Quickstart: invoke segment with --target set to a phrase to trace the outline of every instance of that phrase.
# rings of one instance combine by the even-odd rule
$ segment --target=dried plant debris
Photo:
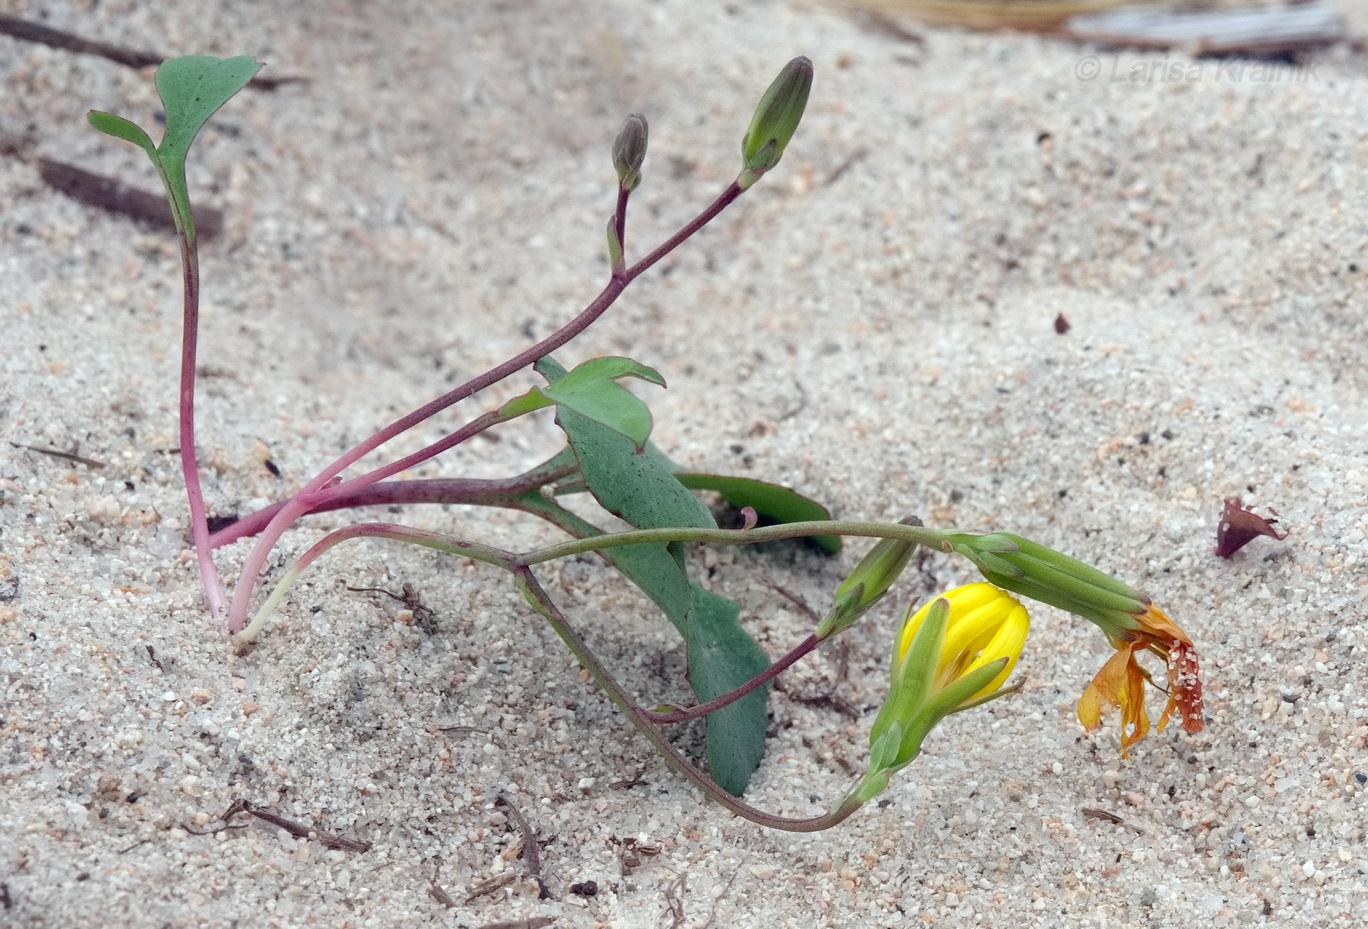
[[[466,897],[465,901],[468,905],[480,897],[493,893],[508,886],[516,881],[516,876],[510,871],[492,877],[474,886]]]
[[[1268,507],[1269,518],[1262,517],[1253,512],[1253,507],[1244,507],[1239,497],[1224,500],[1224,506],[1217,530],[1217,540],[1214,552],[1218,557],[1229,558],[1258,536],[1267,536],[1279,541],[1285,539],[1289,533],[1279,534],[1273,526],[1279,522],[1276,511]]]
[[[372,847],[371,843],[323,831],[292,821],[260,807],[246,800],[240,799],[231,804],[221,817],[222,826],[205,829],[199,829],[189,826],[182,826],[188,831],[200,835],[216,833],[228,828],[239,828],[228,824],[232,818],[241,813],[248,814],[283,829],[298,838],[317,841],[329,849],[359,852],[366,852]]]
[[[168,57],[157,52],[135,49],[86,38],[12,15],[0,14],[0,33],[20,40],[42,44],[65,51],[98,56],[135,69],[160,65]],[[247,84],[255,89],[271,90],[281,85],[306,80],[297,76],[257,77]]]
[[[539,899],[548,899],[551,895],[542,877],[540,858],[536,835],[518,808],[509,797],[501,793],[495,798],[495,802],[506,807],[520,834],[522,845],[521,856],[530,876],[537,882],[539,891],[538,895]]]
[[[984,30],[1011,29],[1034,31],[1052,31],[1072,17],[1094,12],[1121,4],[1127,0],[829,0],[837,5],[885,14],[914,16],[926,22],[967,27]]]
[[[40,454],[83,465],[95,469],[104,468],[106,464],[100,461],[80,456],[74,453],[52,449],[48,449],[20,443],[10,442],[11,446]]]
[[[428,894],[439,903],[448,908],[455,908],[458,904],[439,883],[441,866],[439,862],[435,867],[433,875],[428,884]]]
[[[1194,56],[1213,55],[1270,55],[1287,54],[1332,44],[1347,38],[1346,23],[1330,3],[1302,3],[1284,6],[1181,12],[1152,7],[1139,6],[1072,18],[1064,27],[1065,34],[1077,39],[1115,47],[1156,49],[1179,48],[1189,49]]]
[[[38,163],[40,177],[53,189],[83,203],[130,218],[147,226],[171,232],[175,232],[175,224],[165,196],[127,185],[113,178],[90,172],[76,166],[46,158],[39,158]],[[223,224],[223,213],[218,209],[196,205],[193,209],[196,227],[201,238],[207,240],[219,234]]]

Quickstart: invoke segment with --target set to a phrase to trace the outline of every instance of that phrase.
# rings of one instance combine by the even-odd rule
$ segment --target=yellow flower
[[[1078,704],[1078,718],[1088,731],[1099,727],[1103,701],[1121,708],[1122,720],[1121,748],[1123,757],[1128,756],[1128,748],[1148,733],[1150,725],[1144,702],[1144,683],[1153,679],[1136,661],[1136,652],[1149,651],[1163,659],[1167,665],[1168,700],[1157,726],[1161,733],[1175,713],[1181,718],[1184,730],[1193,734],[1203,729],[1202,688],[1196,651],[1187,635],[1161,610],[1147,603],[1143,611],[1131,614],[1132,623],[1117,625],[1108,630],[1108,636],[1116,650],[1085,690]]]
[[[908,616],[892,650],[889,694],[871,729],[870,778],[887,783],[887,774],[908,764],[917,755],[926,736],[944,717],[979,705],[1006,693],[1001,688],[1017,662],[1029,631],[1029,614],[1014,597],[989,583],[975,583],[951,590]]]
[[[955,681],[966,677],[981,668],[1005,658],[1000,672],[968,699],[974,701],[996,691],[1008,677],[1017,663],[1029,630],[1029,615],[1020,602],[1004,591],[989,583],[975,583],[956,588],[942,595],[951,605],[932,687],[933,692],[943,690]],[[906,620],[898,644],[899,655],[905,659],[933,604],[928,603]]]

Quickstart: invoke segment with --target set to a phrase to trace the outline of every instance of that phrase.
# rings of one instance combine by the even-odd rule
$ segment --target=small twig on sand
[[[25,449],[37,453],[72,462],[82,464],[97,469],[105,467],[105,463],[71,453],[37,447],[24,444],[11,442],[12,447]]]
[[[438,882],[440,875],[441,865],[439,861],[435,867],[433,876],[429,882],[428,893],[436,900],[444,906],[448,908],[453,908],[457,905],[455,901]]]
[[[506,807],[521,835],[522,841],[522,849],[521,856],[531,877],[535,880],[539,888],[539,899],[548,899],[551,895],[542,878],[539,851],[535,834],[519,810],[509,797],[501,793],[495,797],[495,802]]]
[[[234,816],[240,813],[246,813],[285,830],[295,837],[318,841],[327,848],[358,852],[366,852],[372,847],[371,843],[358,840],[312,828],[285,818],[263,809],[243,798],[233,802],[220,818],[225,824]],[[226,826],[217,829],[197,831],[187,826],[187,830],[202,835],[220,831],[224,828],[241,828]]]

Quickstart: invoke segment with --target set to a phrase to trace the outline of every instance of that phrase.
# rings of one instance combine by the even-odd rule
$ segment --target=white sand
[[[168,238],[50,192],[24,159],[0,159],[0,568],[0,926],[463,925],[553,917],[557,926],[1349,926],[1368,906],[1365,576],[1368,103],[1361,52],[1322,52],[1303,81],[1268,82],[1174,55],[1107,54],[1030,37],[926,30],[920,46],[827,13],[771,2],[314,3],[235,3],[205,19],[194,3],[11,3],[5,9],[138,47],[257,56],[310,82],[236,98],[199,140],[190,174],[197,199],[229,211],[225,235],[205,247],[201,445],[212,512],[244,511],[279,496],[352,441],[551,330],[598,290],[612,183],[607,150],[625,112],[649,114],[652,149],[628,234],[634,252],[666,235],[731,179],[750,106],[784,60],[807,53],[818,73],[807,121],[777,172],[635,289],[563,359],[624,352],[665,371],[671,388],[651,393],[660,445],[688,466],[785,481],[855,518],[919,514],[933,525],[1014,529],[1098,564],[1147,590],[1197,641],[1207,679],[1207,732],[1152,735],[1121,761],[1114,714],[1095,737],[1081,733],[1072,705],[1110,650],[1089,623],[1039,608],[1018,697],[946,723],[884,798],[832,832],[800,838],[757,828],[704,801],[649,751],[496,571],[397,545],[349,544],[310,571],[251,654],[236,658],[206,614],[185,544],[186,506],[174,454],[180,267]],[[772,704],[775,734],[749,800],[800,815],[836,801],[863,765],[868,724],[799,697],[832,693],[862,709],[878,706],[895,605],[850,632],[846,646],[802,665]],[[151,188],[143,156],[84,127],[86,108],[105,107],[150,125],[157,103],[147,74],[0,38],[0,133]],[[668,623],[588,558],[547,573],[567,608],[645,699],[680,698],[681,648]],[[743,603],[745,623],[774,655],[801,639],[810,623],[759,582],[769,576],[820,610],[855,553],[834,562],[785,547],[695,557],[700,577]],[[425,473],[509,475],[556,449],[556,430],[542,418],[456,453]],[[403,514],[412,523],[519,548],[559,538],[554,530],[502,513],[425,510]],[[375,843],[368,853],[330,851],[267,824],[196,837],[240,796],[296,820]],[[1258,540],[1228,563],[1210,553],[1222,498],[1236,496],[1282,513],[1288,541]],[[540,834],[549,901],[527,879],[498,792],[512,796]],[[435,613],[435,634],[398,620],[400,603],[343,589],[409,583]],[[934,558],[899,589],[902,602],[973,575],[966,562]],[[277,567],[342,518],[319,517],[286,538]],[[108,464],[97,471],[10,444],[71,450]],[[445,909],[426,890],[436,866],[457,908]],[[473,887],[506,872],[516,881],[467,903]],[[568,888],[591,879],[601,892],[587,900]],[[404,447],[452,427],[448,415]],[[231,574],[246,546],[220,555]]]

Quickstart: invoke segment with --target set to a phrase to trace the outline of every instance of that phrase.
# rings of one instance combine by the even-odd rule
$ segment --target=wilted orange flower
[[[1108,636],[1117,651],[1105,664],[1085,690],[1078,704],[1078,719],[1089,731],[1099,727],[1103,701],[1121,708],[1123,726],[1121,737],[1122,756],[1128,758],[1128,747],[1148,734],[1150,724],[1144,701],[1144,684],[1154,683],[1150,675],[1136,661],[1137,652],[1148,650],[1163,659],[1167,665],[1168,701],[1157,725],[1161,733],[1175,712],[1181,719],[1184,730],[1193,733],[1203,730],[1202,689],[1195,647],[1183,631],[1161,610],[1147,603],[1144,611],[1130,614],[1134,624],[1115,624],[1108,631]]]

